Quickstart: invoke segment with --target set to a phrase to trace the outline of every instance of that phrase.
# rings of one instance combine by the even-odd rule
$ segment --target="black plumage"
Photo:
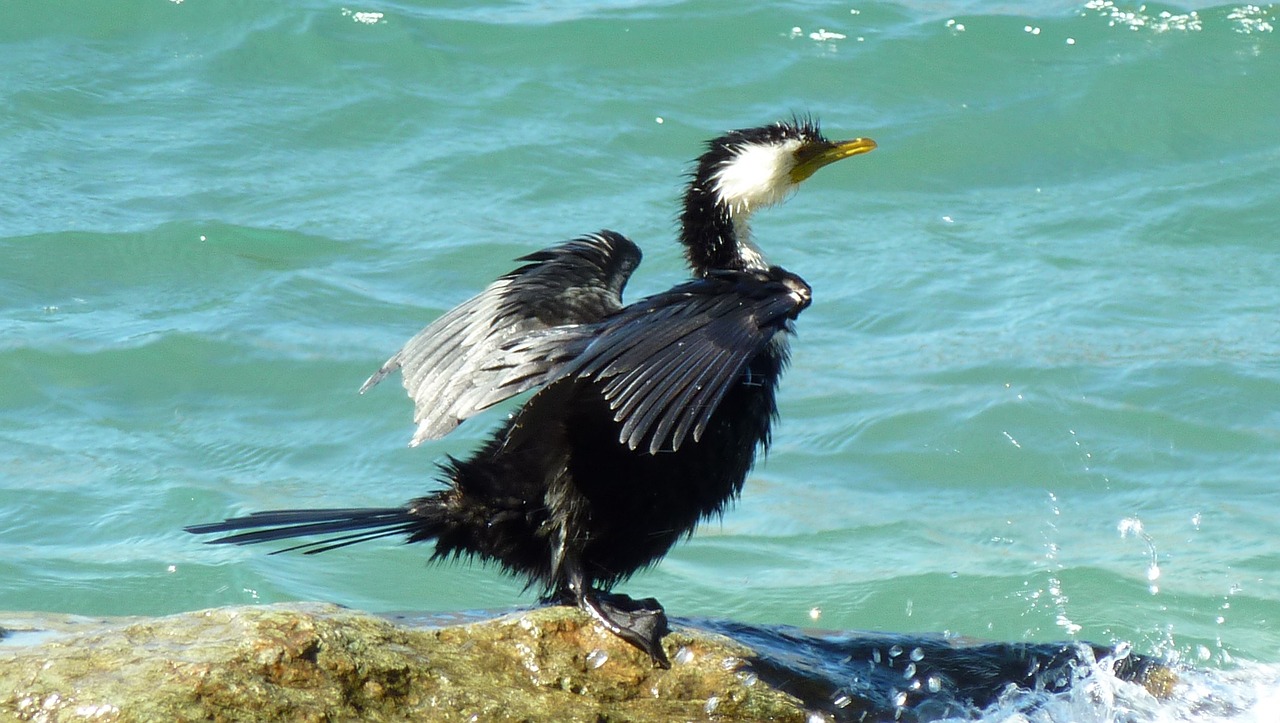
[[[522,265],[428,326],[385,363],[362,387],[363,392],[398,368],[415,406],[417,429],[411,444],[439,437],[488,406],[530,389],[538,389],[472,456],[443,465],[445,487],[397,508],[269,511],[188,528],[193,533],[233,533],[212,542],[246,544],[309,536],[320,538],[287,549],[315,553],[390,535],[435,544],[433,558],[463,556],[492,561],[541,590],[544,600],[578,604],[615,632],[666,665],[660,642],[667,623],[658,603],[608,593],[610,587],[654,563],[703,519],[719,514],[737,497],[758,450],[767,447],[776,411],[775,386],[787,360],[786,331],[810,301],[810,289],[797,275],[767,263],[749,238],[747,219],[756,208],[775,204],[822,165],[875,148],[868,139],[831,143],[807,120],[736,131],[711,141],[698,162],[685,194],[680,231],[694,278],[667,291],[623,307],[622,290],[640,259],[640,250],[623,235],[603,230],[521,258]]]

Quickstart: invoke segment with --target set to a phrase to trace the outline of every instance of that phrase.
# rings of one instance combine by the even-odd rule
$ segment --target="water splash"
[[[1263,723],[1280,719],[1280,666],[1245,663],[1230,671],[1180,669],[1168,692],[1159,696],[1139,685],[1118,679],[1110,670],[1122,652],[1115,657],[1103,657],[1096,664],[1078,671],[1079,678],[1069,690],[1052,693],[1041,691],[1012,691],[974,716],[944,718],[948,723],[975,720],[984,723],[1120,723]]]
[[[1149,557],[1149,562],[1146,574],[1149,585],[1149,590],[1152,595],[1159,594],[1159,587],[1157,582],[1161,575],[1158,559],[1158,554],[1153,538],[1146,533],[1142,521],[1135,517],[1123,518],[1118,524],[1117,528],[1122,538],[1126,538],[1132,535],[1141,538],[1147,546]]]
[[[1027,590],[1022,594],[1033,610],[1043,604],[1052,607],[1055,624],[1070,636],[1074,636],[1082,630],[1082,626],[1072,620],[1067,610],[1070,599],[1064,590],[1063,584],[1059,574],[1064,566],[1059,558],[1061,550],[1056,540],[1058,529],[1055,520],[1062,516],[1058,496],[1051,491],[1046,492],[1050,506],[1051,517],[1045,522],[1046,527],[1044,547],[1043,566],[1048,574],[1043,587]]]

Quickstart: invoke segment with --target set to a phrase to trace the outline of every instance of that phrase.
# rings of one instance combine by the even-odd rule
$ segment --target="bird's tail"
[[[402,534],[414,541],[435,538],[439,533],[439,519],[417,505],[388,508],[310,509],[266,511],[217,522],[186,527],[186,531],[195,534],[235,533],[209,540],[209,544],[232,544],[243,545],[304,537],[321,536],[315,540],[272,552],[302,551],[306,554],[315,554],[370,540]]]

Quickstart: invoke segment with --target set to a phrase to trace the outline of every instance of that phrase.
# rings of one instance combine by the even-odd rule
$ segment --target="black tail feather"
[[[410,535],[423,532],[428,523],[421,515],[416,515],[407,507],[393,508],[306,509],[265,511],[217,522],[185,527],[186,531],[195,534],[235,533],[208,541],[208,544],[229,544],[244,545],[325,534],[323,539],[307,542],[273,552],[272,554],[300,550],[307,554],[315,554],[378,538],[399,535]]]

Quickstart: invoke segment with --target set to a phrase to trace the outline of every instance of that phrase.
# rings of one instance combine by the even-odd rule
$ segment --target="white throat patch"
[[[796,139],[788,139],[781,143],[773,144],[752,144],[741,146],[734,157],[718,169],[713,176],[714,189],[721,202],[725,204],[733,215],[748,214],[758,208],[773,205],[785,199],[796,186],[790,179],[790,174],[795,165],[795,153],[802,143]]]

